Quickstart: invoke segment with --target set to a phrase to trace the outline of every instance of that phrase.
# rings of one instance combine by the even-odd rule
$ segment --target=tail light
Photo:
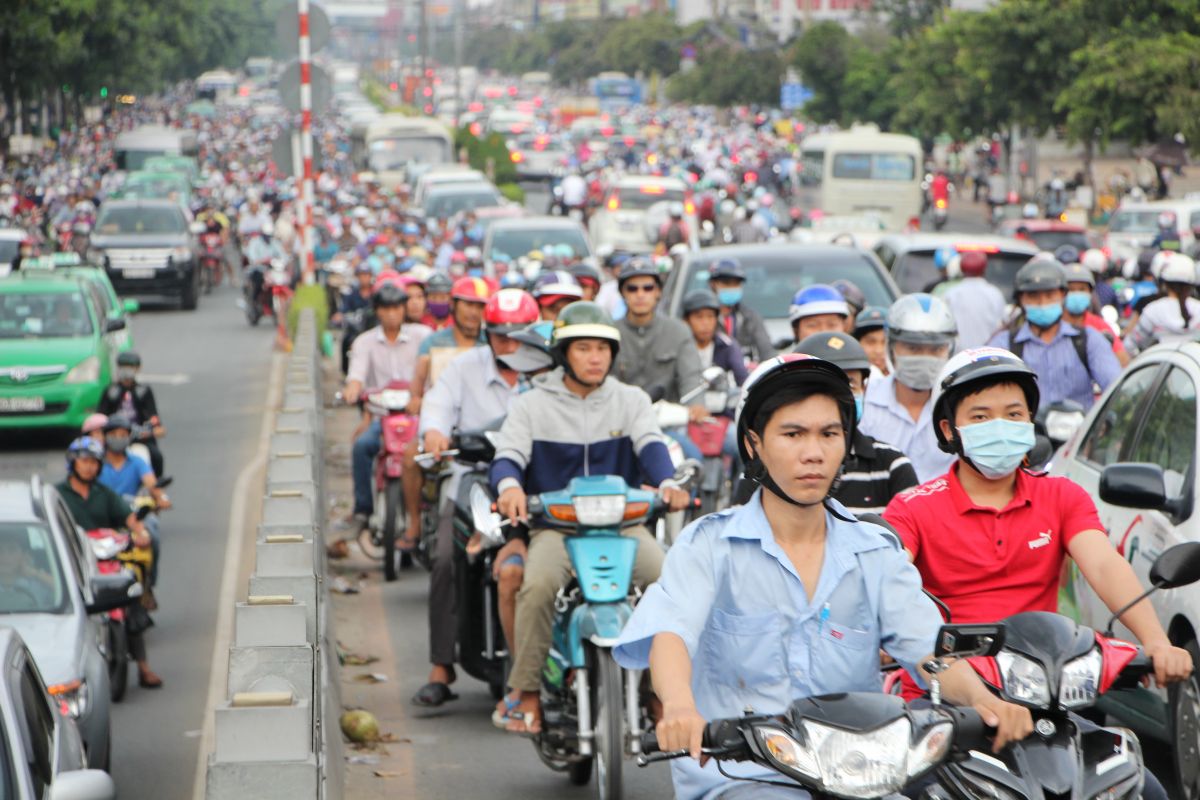
[[[1067,221],[1067,214],[1064,212],[1058,216],[1059,221],[1066,223]]]
[[[752,170],[749,170],[744,173],[743,178],[743,184],[750,184],[758,182],[758,173]]]
[[[606,204],[609,211],[617,211],[620,207],[620,200],[619,195],[615,194],[610,196]]]
[[[920,230],[920,221],[918,217],[914,216],[908,220],[908,226],[907,226],[910,231],[916,231]]]
[[[947,209],[947,203],[945,199],[938,198],[935,203],[936,208],[941,209]]]
[[[523,154],[519,151],[512,151],[510,154],[510,158],[513,163],[520,163],[523,159]]]
[[[1107,246],[1102,247],[1101,251],[1110,262],[1112,258],[1112,252],[1111,247]]]
[[[696,206],[694,201],[694,197],[691,192],[688,192],[684,204],[684,210],[687,215],[694,215],[696,212]]]

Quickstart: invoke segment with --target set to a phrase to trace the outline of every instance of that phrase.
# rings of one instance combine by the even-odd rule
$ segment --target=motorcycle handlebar
[[[1144,677],[1154,674],[1155,670],[1152,659],[1146,655],[1143,649],[1139,646],[1137,654],[1123,669],[1111,688],[1115,689],[1132,688],[1137,686]]]

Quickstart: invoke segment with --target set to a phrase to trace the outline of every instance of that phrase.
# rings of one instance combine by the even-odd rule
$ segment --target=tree
[[[793,45],[790,61],[799,71],[805,86],[814,93],[804,107],[805,115],[818,122],[839,122],[844,118],[843,99],[843,88],[853,55],[862,46],[839,22],[823,21],[808,27]]]
[[[706,50],[698,56],[696,67],[688,72],[676,73],[667,86],[668,94],[674,101],[722,106],[743,105],[778,105],[784,62],[774,50],[736,50],[730,47],[720,47]]]

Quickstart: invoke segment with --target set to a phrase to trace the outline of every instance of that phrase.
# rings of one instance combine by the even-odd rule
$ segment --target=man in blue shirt
[[[127,500],[133,498],[144,488],[154,499],[158,509],[170,508],[170,501],[158,486],[156,477],[151,467],[141,458],[128,452],[133,426],[128,419],[120,415],[113,415],[108,418],[104,425],[105,458],[98,480],[102,484]],[[156,514],[152,514],[144,520],[144,524],[151,537],[153,560],[148,577],[152,588],[156,583],[161,545],[159,520]]]
[[[879,651],[880,647],[916,675],[931,654],[941,619],[896,540],[878,526],[860,522],[828,496],[855,430],[855,405],[846,373],[828,362],[802,354],[788,354],[767,361],[748,379],[738,414],[739,447],[749,475],[762,486],[746,505],[702,518],[688,528],[668,553],[660,580],[647,590],[621,636],[613,655],[623,667],[649,670],[664,712],[655,729],[662,751],[685,749],[698,758],[706,720],[740,716],[750,707],[757,713],[783,713],[794,700],[815,694],[880,690]],[[1032,732],[1030,712],[992,696],[968,664],[960,662],[940,676],[944,696],[951,702],[973,705],[988,724],[997,725],[996,748]],[[741,785],[719,773],[717,765],[680,758],[672,766],[677,798],[711,800]],[[725,763],[720,768],[736,777],[780,777],[758,765]],[[793,797],[797,792],[775,789],[762,796]]]
[[[1042,408],[1068,398],[1087,410],[1094,404],[1098,388],[1101,393],[1120,373],[1121,366],[1109,343],[1099,331],[1086,327],[1081,330],[1062,320],[1063,305],[1068,285],[1066,273],[1058,262],[1046,260],[1027,263],[1017,273],[1014,280],[1015,298],[1023,313],[1011,327],[998,333],[990,340],[989,345],[1010,350],[1036,373],[1040,390]]]

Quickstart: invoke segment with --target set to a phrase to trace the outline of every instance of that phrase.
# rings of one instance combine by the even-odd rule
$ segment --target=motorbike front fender
[[[632,608],[626,600],[617,603],[605,604],[583,604],[573,610],[567,623],[568,627],[567,632],[568,655],[571,668],[586,668],[584,642],[590,642],[598,647],[608,649],[614,647],[622,630],[632,613]]]

